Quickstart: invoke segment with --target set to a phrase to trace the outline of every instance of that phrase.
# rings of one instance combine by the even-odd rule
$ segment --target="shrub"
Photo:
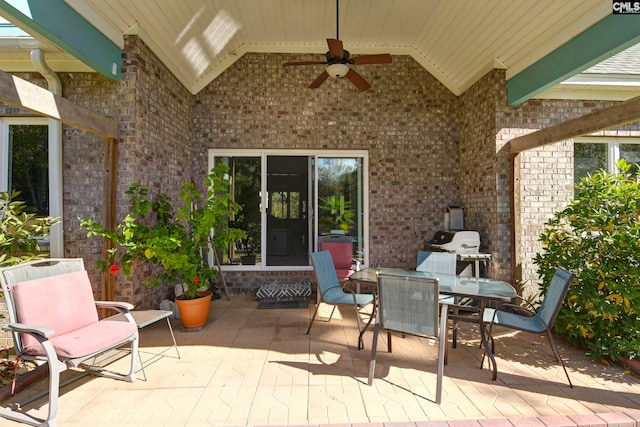
[[[14,265],[45,257],[49,254],[40,251],[37,238],[48,236],[52,226],[60,222],[58,218],[48,217],[38,217],[35,213],[26,213],[27,207],[24,202],[16,199],[20,193],[15,191],[11,193],[5,192],[0,192],[0,267]]]
[[[543,249],[535,258],[538,268],[538,273],[543,282],[540,292],[544,293],[556,267],[560,266],[575,273],[576,277],[570,288],[555,325],[557,331],[566,335],[570,342],[588,348],[587,352],[595,359],[604,360],[634,359],[640,355],[640,245],[640,186],[638,178],[629,173],[630,165],[621,160],[618,165],[621,172],[615,175],[600,171],[583,179],[577,187],[579,194],[563,211],[559,212],[549,221],[540,237]]]

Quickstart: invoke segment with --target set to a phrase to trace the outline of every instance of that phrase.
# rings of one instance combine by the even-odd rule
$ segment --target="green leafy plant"
[[[193,183],[184,183],[178,196],[181,202],[174,217],[172,213],[171,197],[162,192],[152,201],[149,197],[149,190],[134,182],[126,192],[130,202],[130,211],[115,230],[107,230],[92,219],[80,219],[81,227],[88,229],[88,237],[99,236],[113,241],[113,247],[107,251],[108,258],[99,262],[101,268],[116,275],[121,269],[126,276],[132,272],[135,264],[146,262],[162,266],[162,270],[144,283],[148,286],[159,287],[163,283],[175,284],[182,283],[184,287],[184,294],[187,299],[197,298],[199,289],[208,281],[215,279],[218,271],[207,264],[206,255],[210,247],[222,248],[246,236],[244,231],[229,227],[229,219],[240,210],[240,206],[233,202],[228,188],[227,167],[221,163],[212,170],[203,185],[207,188],[205,194],[200,194]]]
[[[540,239],[543,249],[535,258],[542,283],[548,283],[556,267],[560,266],[575,273],[576,278],[570,287],[564,304],[555,323],[556,330],[566,335],[571,342],[587,348],[593,358],[603,360],[636,359],[640,354],[640,255],[640,185],[637,177],[629,173],[632,166],[621,160],[618,165],[620,173],[615,175],[600,171],[583,179],[578,186],[579,193],[569,206],[557,214],[546,224]],[[543,284],[540,290],[545,293],[547,286]]]
[[[0,267],[14,265],[46,257],[47,253],[41,252],[37,238],[48,236],[52,227],[60,222],[59,218],[49,217],[39,217],[34,213],[27,213],[27,206],[23,201],[17,200],[20,192],[14,191],[10,194],[6,192],[0,192]]]

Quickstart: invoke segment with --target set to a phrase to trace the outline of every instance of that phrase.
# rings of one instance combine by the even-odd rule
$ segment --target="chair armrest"
[[[508,311],[519,315],[526,316],[536,316],[536,310],[532,303],[525,299],[519,296],[513,298],[527,304],[524,306],[519,304],[511,303],[501,303],[494,307],[494,310],[498,311]]]
[[[117,311],[120,313],[126,313],[134,309],[134,305],[126,302],[102,301],[95,301],[96,307],[102,309],[106,308],[107,309],[112,309]]]
[[[12,332],[23,333],[27,333],[33,335],[38,335],[43,338],[47,338],[55,333],[54,329],[44,326],[33,325],[18,323],[10,323],[7,325],[3,326],[3,330]]]
[[[330,287],[327,289],[322,293],[322,297],[324,297],[327,293],[333,289],[338,288],[344,291],[345,289],[345,285],[340,285],[338,286],[334,286]],[[347,287],[346,290],[348,290],[352,292],[352,293],[354,292]]]

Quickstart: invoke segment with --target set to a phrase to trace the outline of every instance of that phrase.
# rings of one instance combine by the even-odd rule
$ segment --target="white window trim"
[[[36,117],[5,117],[0,119],[0,192],[9,192],[9,144],[9,131],[11,125],[28,125],[49,126],[49,139],[48,143],[49,147],[49,159],[48,163],[49,173],[49,196],[50,204],[49,208],[51,216],[60,216],[53,213],[51,204],[55,194],[62,193],[63,188],[52,188],[52,184],[51,173],[62,169],[62,164],[52,164],[51,151],[52,146],[50,128],[50,120],[46,118]],[[62,225],[56,225],[57,229],[52,229],[49,237],[41,239],[49,242],[53,257],[55,249],[61,246],[62,238]],[[60,249],[56,251],[62,253]]]

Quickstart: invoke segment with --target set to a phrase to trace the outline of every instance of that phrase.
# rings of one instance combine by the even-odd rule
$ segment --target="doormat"
[[[309,306],[309,299],[303,300],[261,300],[258,307],[260,309],[307,309]]]

